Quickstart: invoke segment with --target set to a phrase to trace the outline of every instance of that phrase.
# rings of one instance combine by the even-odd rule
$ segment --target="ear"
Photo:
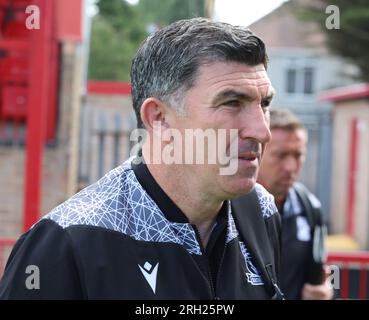
[[[162,128],[168,128],[169,126],[167,122],[168,110],[168,106],[164,103],[158,99],[153,97],[149,97],[142,103],[140,114],[141,114],[141,118],[146,129],[153,132],[154,122],[159,122]]]

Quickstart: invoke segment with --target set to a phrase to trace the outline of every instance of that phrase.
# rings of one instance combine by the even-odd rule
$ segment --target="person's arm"
[[[81,282],[70,238],[66,231],[59,226],[55,222],[48,220],[42,220],[18,240],[8,260],[3,277],[0,282],[0,299],[80,299],[84,298]]]

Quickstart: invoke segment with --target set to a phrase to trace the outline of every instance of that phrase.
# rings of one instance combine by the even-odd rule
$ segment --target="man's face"
[[[227,138],[224,147],[217,149],[217,154],[233,154],[233,165],[235,162],[237,168],[233,174],[219,175],[220,167],[224,167],[218,161],[214,164],[209,164],[209,159],[205,156],[205,164],[186,165],[180,170],[184,170],[189,181],[195,190],[199,190],[211,197],[216,197],[222,200],[232,198],[249,192],[255,184],[261,157],[265,145],[270,139],[268,107],[274,91],[263,65],[251,66],[238,63],[228,63],[216,62],[199,68],[195,85],[185,93],[185,100],[186,116],[175,115],[173,127],[179,129],[182,133],[187,129],[215,129],[214,132],[227,131]],[[236,137],[229,138],[229,129],[236,129]],[[214,143],[205,147],[205,154],[209,149],[215,149]],[[235,154],[231,150],[237,150]]]
[[[270,192],[275,196],[276,200],[283,200],[287,194],[288,190],[297,179],[305,158],[307,139],[307,134],[303,129],[289,130],[281,129],[272,129],[272,139],[268,144],[264,155],[259,173],[258,181]]]

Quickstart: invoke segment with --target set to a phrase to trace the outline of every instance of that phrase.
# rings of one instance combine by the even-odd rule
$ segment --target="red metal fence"
[[[347,253],[338,252],[328,254],[328,264],[331,266],[336,264],[339,268],[339,276],[340,280],[337,298],[344,299],[369,299],[369,279],[368,275],[369,267],[369,252],[353,252]]]

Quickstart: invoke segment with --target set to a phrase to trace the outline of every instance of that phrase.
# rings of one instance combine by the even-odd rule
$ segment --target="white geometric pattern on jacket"
[[[87,187],[54,209],[42,218],[56,221],[63,229],[73,225],[83,225],[96,226],[120,232],[136,240],[144,241],[181,244],[190,254],[202,255],[201,249],[192,226],[188,223],[178,223],[169,221],[138,181],[131,167],[132,157],[120,166],[112,170],[95,183]],[[262,214],[265,219],[277,212],[274,202],[274,198],[260,185],[256,183],[255,187],[260,203]],[[226,243],[230,242],[239,235],[232,215],[230,203],[228,200],[228,225]],[[251,263],[251,257],[244,244],[239,242],[246,263]]]

